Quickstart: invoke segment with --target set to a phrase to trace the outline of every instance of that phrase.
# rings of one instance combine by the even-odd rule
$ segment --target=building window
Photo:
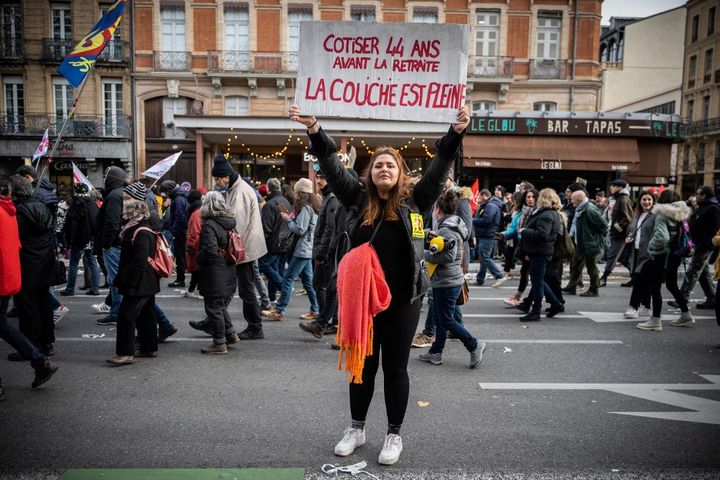
[[[243,96],[226,96],[225,99],[225,116],[249,116],[249,107],[248,98]]]
[[[695,79],[697,71],[697,57],[698,56],[694,55],[690,57],[689,61],[688,87],[691,88],[694,86]]]
[[[247,8],[226,8],[224,12],[224,20],[225,40],[224,47],[226,51],[241,52],[248,52],[249,48],[249,14]]]
[[[412,23],[438,23],[438,12],[436,8],[428,7],[418,7],[413,9],[413,14]]]
[[[716,171],[720,170],[720,141],[716,141],[715,144],[714,164],[713,167]]]
[[[707,121],[709,117],[710,109],[710,96],[705,96],[703,99],[703,116],[702,121]]]
[[[56,40],[72,40],[72,31],[71,10],[69,4],[59,4],[57,5],[52,5],[52,38]]]
[[[312,10],[304,7],[294,7],[290,6],[288,13],[288,50],[289,54],[288,59],[288,70],[292,71],[296,71],[298,67],[299,34],[300,26],[300,22],[305,21],[309,21],[313,19],[313,15]]]
[[[683,151],[683,153],[682,172],[689,172],[690,147],[687,145],[685,145]]]
[[[602,62],[606,62],[608,61],[608,57],[607,53],[608,53],[607,47],[604,43],[602,46],[601,44],[600,57],[600,61]]]
[[[500,31],[499,22],[500,16],[499,12],[478,11],[476,15],[476,49],[475,51],[477,56],[485,56],[494,57],[498,55],[498,43],[500,36]]]
[[[609,44],[609,50],[608,59],[611,63],[617,61],[617,44],[615,40],[611,40]]]
[[[624,38],[622,35],[619,40],[617,52],[617,61],[621,62],[623,60],[624,52]]]
[[[169,6],[161,8],[162,40],[162,50],[165,52],[186,52],[186,41],[185,12],[182,7]]]
[[[105,134],[115,136],[123,134],[121,121],[124,110],[123,87],[121,79],[103,79],[104,122],[105,130]]]
[[[477,101],[472,103],[472,114],[474,115],[486,111],[491,111],[495,110],[495,106],[496,106],[495,102],[489,101]]]
[[[708,36],[713,35],[715,31],[715,27],[716,7],[714,6],[710,8],[709,8],[708,12],[707,35]]]
[[[553,112],[557,110],[557,104],[553,102],[537,102],[533,104],[533,109],[534,111],[545,112]]]
[[[696,160],[696,172],[699,173],[704,172],[705,168],[705,143],[701,142],[698,146]]]
[[[351,5],[350,18],[353,22],[354,21],[374,22],[376,20],[375,15],[375,7],[370,5]]]
[[[115,30],[111,39],[110,39],[100,55],[100,60],[117,61],[122,61],[125,53],[121,38],[123,22],[120,22]],[[112,5],[100,5],[101,16],[106,15]]]
[[[175,126],[174,119],[175,115],[187,115],[187,106],[188,100],[185,98],[175,98],[163,97],[163,114],[164,138],[185,138],[185,132]]]
[[[704,84],[710,81],[712,77],[713,63],[713,53],[714,53],[713,49],[709,49],[705,51],[704,74]]]
[[[695,15],[692,19],[691,36],[691,42],[695,43],[698,39],[699,33],[699,16]]]
[[[661,114],[666,114],[670,115],[675,113],[675,102],[674,101],[658,105],[657,105],[647,109],[641,110],[640,113]]]
[[[20,58],[22,55],[22,22],[21,9],[19,4],[9,4],[0,6],[0,35],[0,51],[4,58]]]
[[[558,15],[550,14],[539,14],[538,21],[536,49],[536,58],[541,59],[555,59],[559,58],[560,49],[561,19]],[[611,61],[614,61],[612,57],[612,47],[611,50]]]
[[[688,121],[693,121],[694,113],[694,100],[689,100],[687,103],[687,117]]]
[[[67,79],[60,77],[53,78],[54,93],[55,115],[57,119],[61,119],[66,118],[72,106],[73,98],[73,94],[72,87],[68,84]]]
[[[24,102],[23,79],[19,76],[6,76],[3,78],[4,102],[4,111],[7,118],[7,126],[10,131],[15,132],[19,132],[23,130],[22,126],[24,122]]]

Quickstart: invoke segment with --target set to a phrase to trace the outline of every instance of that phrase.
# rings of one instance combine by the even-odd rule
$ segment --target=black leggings
[[[679,289],[678,284],[677,272],[682,261],[680,257],[670,254],[671,255],[664,254],[652,258],[653,266],[651,277],[653,281],[652,287],[656,293],[653,297],[653,317],[660,317],[662,307],[661,288],[663,282],[678,304],[682,312],[686,312],[689,310],[687,301]]]
[[[520,278],[518,288],[518,292],[523,293],[527,287],[529,279],[528,271],[529,267],[529,261],[521,258],[521,263]]]
[[[629,306],[637,310],[642,305],[649,309],[651,300],[656,303],[655,297],[659,298],[660,308],[662,303],[660,292],[661,285],[654,281],[653,276],[656,268],[652,259],[648,259],[641,267],[639,271],[631,275],[633,283]]]
[[[364,422],[374,393],[375,378],[379,365],[381,349],[386,410],[389,425],[401,426],[406,412],[409,395],[409,379],[407,369],[411,343],[417,327],[420,314],[421,302],[418,298],[414,303],[393,300],[389,308],[374,318],[373,354],[365,359],[362,377],[362,384],[349,384],[350,404],[352,420]]]

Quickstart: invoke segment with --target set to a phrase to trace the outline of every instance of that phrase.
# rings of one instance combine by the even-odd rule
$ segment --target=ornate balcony
[[[473,78],[512,78],[514,75],[514,57],[501,57],[479,56],[470,56],[468,60],[468,77]]]
[[[234,51],[208,51],[208,71],[217,73],[222,72],[249,73],[269,73],[296,72],[298,68],[298,52],[256,52]]]
[[[177,72],[183,72],[190,71],[192,62],[191,59],[191,53],[182,51],[154,51],[154,68],[156,71]]]
[[[42,56],[42,60],[52,62],[61,62],[66,56],[72,52],[75,46],[76,42],[71,39],[53,39],[45,38],[41,41],[43,42]]]
[[[553,59],[531,59],[529,66],[529,79],[566,79],[567,75],[567,60]]]
[[[690,123],[688,135],[692,137],[703,136],[720,133],[720,117],[710,118],[711,119],[695,121]]]
[[[0,61],[7,62],[22,62],[25,58],[25,53],[24,42],[22,38],[0,36]]]
[[[75,115],[67,124],[63,133],[64,137],[87,138],[130,138],[131,130],[130,118],[125,116],[108,117],[81,116]],[[0,117],[0,135],[37,136],[42,136],[46,128],[51,135],[58,135],[64,121],[63,117],[35,115],[16,116],[5,115]]]
[[[120,40],[113,39],[109,41],[99,56],[97,62],[103,64],[115,64],[120,63],[125,64],[129,62],[129,52],[128,43]]]

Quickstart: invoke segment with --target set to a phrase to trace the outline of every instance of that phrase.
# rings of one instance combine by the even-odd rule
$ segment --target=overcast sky
[[[645,17],[653,15],[657,13],[672,9],[685,4],[686,0],[604,0],[602,8],[602,25],[606,25],[610,23],[610,17]]]

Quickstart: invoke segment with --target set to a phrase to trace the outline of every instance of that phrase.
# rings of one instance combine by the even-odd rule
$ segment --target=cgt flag
[[[74,183],[82,183],[88,186],[89,191],[94,189],[93,184],[89,180],[81,171],[74,162],[72,162],[73,178]]]
[[[77,44],[75,48],[64,60],[58,68],[58,72],[65,77],[73,88],[77,88],[81,84],[107,43],[112,37],[121,20],[121,16],[125,7],[125,0],[116,0],[103,17],[99,20],[88,34]]]
[[[477,177],[471,187],[471,190],[473,195],[470,201],[471,210],[473,215],[475,214],[479,200],[479,180]]]
[[[157,180],[166,174],[175,164],[179,158],[182,153],[182,150],[160,161],[142,173],[145,176]]]
[[[33,153],[32,161],[35,162],[39,158],[43,156],[47,153],[49,145],[49,134],[48,129],[46,129],[43,137],[34,154]]]

